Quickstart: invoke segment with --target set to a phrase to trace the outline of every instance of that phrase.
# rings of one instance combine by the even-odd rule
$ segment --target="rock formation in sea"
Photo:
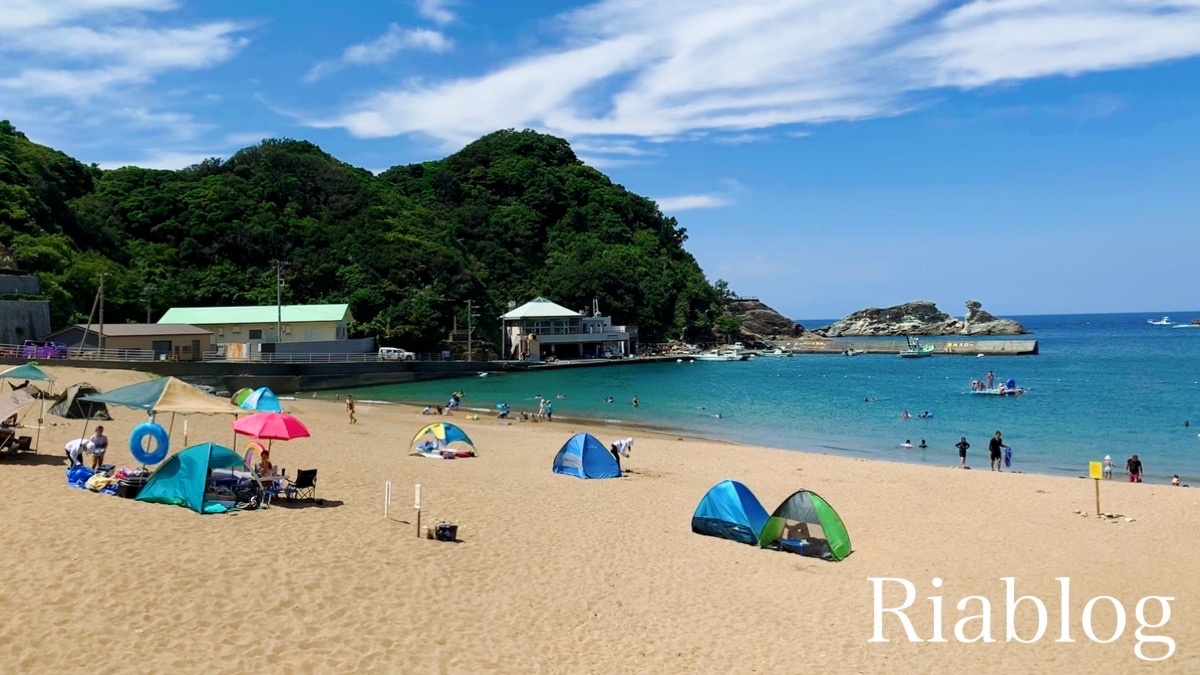
[[[773,309],[756,299],[745,299],[735,298],[728,301],[727,309],[730,313],[741,317],[743,323],[742,330],[745,335],[766,339],[798,337],[806,332],[805,328],[798,323],[783,316]]]
[[[1010,319],[999,319],[982,309],[978,301],[968,299],[966,303],[967,313],[963,320],[959,320],[939,310],[932,301],[917,301],[889,308],[869,308],[855,312],[830,325],[815,329],[811,332],[827,337],[893,336],[914,335],[954,335],[969,336],[992,335],[1021,335],[1029,333],[1022,325]]]

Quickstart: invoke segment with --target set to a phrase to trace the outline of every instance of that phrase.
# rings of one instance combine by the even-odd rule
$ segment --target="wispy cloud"
[[[655,199],[661,211],[666,212],[676,212],[690,210],[719,208],[731,205],[732,201],[723,195],[713,194],[693,194],[670,197],[663,197]]]
[[[445,52],[453,48],[453,42],[442,33],[435,30],[405,28],[392,23],[385,34],[371,41],[354,45],[346,49],[339,59],[318,63],[309,70],[305,77],[305,82],[314,82],[330,74],[349,66],[375,65],[385,63],[399,53],[406,50],[426,50],[434,52]]]
[[[416,0],[416,8],[419,15],[440,25],[451,23],[457,20],[456,14],[448,8],[458,3],[453,0]]]
[[[145,145],[192,142],[213,128],[196,120],[187,108],[207,92],[168,91],[151,94],[146,91],[164,75],[210,68],[232,59],[247,44],[246,25],[232,21],[210,21],[160,26],[155,18],[179,7],[176,0],[0,0],[0,60],[6,63],[0,74],[0,110],[8,111],[14,122],[39,139],[62,142],[65,129],[103,128],[106,139],[135,138]]]
[[[809,125],[900,114],[912,109],[914,101],[945,88],[972,89],[998,83],[1132,67],[1200,54],[1200,3],[1195,0],[842,0],[765,0],[749,3],[738,0],[601,0],[558,17],[561,41],[477,76],[389,87],[364,97],[336,115],[310,122],[317,127],[339,127],[362,139],[420,133],[453,145],[500,127],[534,127],[574,139],[617,137],[650,141],[709,134],[711,139],[732,138],[784,125]]]

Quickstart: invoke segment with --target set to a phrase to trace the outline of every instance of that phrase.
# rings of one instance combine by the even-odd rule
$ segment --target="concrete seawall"
[[[934,355],[946,355],[975,356],[979,354],[1013,356],[1038,354],[1038,341],[1029,339],[1012,340],[948,338],[943,340],[922,339],[922,344],[934,345]],[[826,343],[799,344],[793,349],[796,354],[809,353],[817,354],[824,353],[838,354],[849,348],[868,354],[887,354],[896,355],[907,348],[906,340],[852,340],[840,339]]]

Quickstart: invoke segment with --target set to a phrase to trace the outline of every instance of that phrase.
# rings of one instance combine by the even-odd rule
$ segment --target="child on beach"
[[[961,441],[954,446],[959,450],[960,462],[960,468],[966,468],[965,458],[967,449],[969,449],[970,445],[965,437],[961,437]]]
[[[1114,466],[1112,460],[1111,455],[1105,455],[1103,463],[1103,477],[1107,480],[1112,480]]]

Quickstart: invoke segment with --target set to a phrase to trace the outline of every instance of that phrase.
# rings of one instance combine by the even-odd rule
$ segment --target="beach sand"
[[[1134,518],[1110,522],[1072,513],[1095,510],[1092,480],[988,472],[984,455],[971,449],[972,472],[957,470],[953,449],[939,468],[716,443],[565,421],[514,424],[423,416],[412,407],[358,403],[358,425],[349,426],[342,403],[326,399],[285,401],[285,407],[310,425],[313,437],[274,445],[274,461],[288,471],[318,467],[321,506],[277,504],[268,510],[205,516],[177,507],[148,504],[71,489],[65,484],[62,446],[82,429],[82,422],[48,417],[39,457],[0,461],[0,564],[6,576],[0,607],[0,672],[549,672],[553,673],[848,672],[1119,672],[1137,668],[1134,607],[1144,595],[1174,596],[1170,622],[1145,634],[1170,636],[1178,646],[1158,672],[1200,671],[1200,589],[1193,561],[1200,524],[1200,490],[1115,482],[1102,484],[1102,508]],[[768,510],[800,487],[818,492],[838,510],[850,534],[855,553],[838,563],[759,549],[690,532],[691,514],[709,487],[727,477],[749,485]],[[636,437],[627,479],[586,481],[551,473],[552,456],[571,433],[589,429],[605,443],[625,434]],[[886,644],[873,644],[873,577],[901,577],[914,583],[918,598],[908,613],[922,639],[932,637],[931,594],[943,595],[945,643],[909,643],[895,618],[885,618]],[[408,441],[424,422],[459,423],[476,442],[480,457],[448,461],[407,456]],[[1007,643],[1003,577],[1015,577],[1017,595],[1036,595],[1048,604],[1048,633],[1036,644]],[[1080,627],[1084,603],[1099,594],[1117,598],[1128,616],[1123,635],[1111,644],[1094,644]],[[989,598],[994,643],[961,644],[954,638],[954,623],[979,607],[961,613],[954,605],[969,594]],[[110,464],[133,465],[126,441],[143,414],[118,408],[107,427]],[[132,372],[47,368],[63,387],[84,380],[106,390],[146,378]],[[424,523],[457,522],[461,544],[418,539],[411,493],[421,483]],[[188,441],[233,444],[229,417],[188,417]],[[1070,644],[1058,643],[1060,619],[1058,577],[1070,577]],[[1098,638],[1113,634],[1113,605],[1100,600],[1092,616]],[[1018,630],[1028,639],[1037,619],[1028,602],[1018,609]],[[395,484],[391,520],[383,518],[384,481]],[[173,451],[183,447],[182,417],[174,420]],[[884,599],[893,606],[902,593],[893,582]],[[1163,645],[1146,644],[1148,656],[1165,654]],[[1144,618],[1159,620],[1156,603]]]

